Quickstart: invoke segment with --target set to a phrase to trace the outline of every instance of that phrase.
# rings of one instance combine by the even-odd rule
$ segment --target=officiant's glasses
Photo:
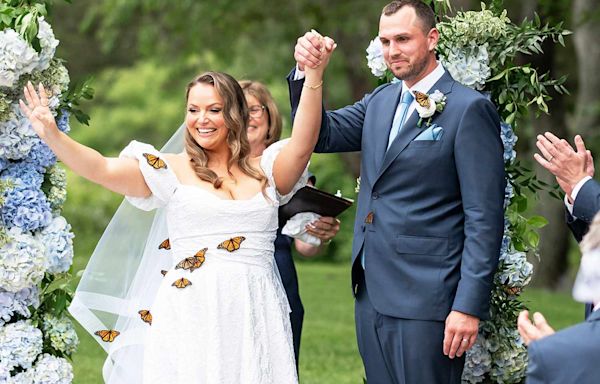
[[[249,113],[251,117],[258,118],[262,117],[263,113],[264,113],[265,107],[264,105],[257,105],[249,108]]]

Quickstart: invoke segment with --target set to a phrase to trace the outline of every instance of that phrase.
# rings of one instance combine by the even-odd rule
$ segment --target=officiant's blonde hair
[[[282,118],[273,97],[267,87],[263,84],[257,81],[243,80],[239,82],[244,92],[256,98],[260,104],[264,106],[266,112],[268,117],[268,128],[265,147],[267,147],[280,140],[282,131]]]
[[[187,102],[191,88],[199,84],[207,84],[212,85],[223,101],[223,119],[228,130],[227,141],[231,154],[227,165],[228,171],[235,163],[243,173],[262,182],[263,188],[263,194],[268,179],[250,164],[251,149],[247,136],[247,128],[249,121],[249,111],[244,93],[236,80],[231,76],[225,73],[212,71],[203,73],[192,80],[188,85],[186,91],[186,102]],[[208,158],[204,150],[186,128],[185,133],[185,150],[191,158],[193,168],[198,177],[202,180],[210,182],[217,190],[222,184],[222,179],[213,171],[207,167]]]

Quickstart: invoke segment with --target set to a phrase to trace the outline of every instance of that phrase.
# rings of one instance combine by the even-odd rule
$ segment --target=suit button
[[[372,195],[372,199],[375,200],[379,198],[379,194],[377,192],[373,192]]]

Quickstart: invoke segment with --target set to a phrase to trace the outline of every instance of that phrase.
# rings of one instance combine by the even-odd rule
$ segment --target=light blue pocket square
[[[432,125],[418,135],[414,140],[415,141],[439,141],[442,137],[444,132],[443,128],[434,124],[432,124]]]

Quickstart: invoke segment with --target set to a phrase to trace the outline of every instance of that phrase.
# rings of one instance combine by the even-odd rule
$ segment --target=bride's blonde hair
[[[191,88],[198,84],[209,84],[213,86],[223,101],[223,117],[228,130],[227,141],[231,156],[227,165],[228,171],[235,163],[244,174],[260,181],[263,186],[263,194],[267,181],[266,177],[252,166],[249,161],[251,152],[247,134],[247,128],[249,121],[249,112],[244,94],[238,82],[231,76],[225,73],[217,72],[206,72],[193,79],[188,85],[186,91],[186,102]],[[195,172],[200,179],[212,183],[215,189],[221,188],[222,179],[213,171],[207,167],[208,157],[204,150],[194,139],[188,130],[185,130],[185,150],[191,158],[192,163]]]

